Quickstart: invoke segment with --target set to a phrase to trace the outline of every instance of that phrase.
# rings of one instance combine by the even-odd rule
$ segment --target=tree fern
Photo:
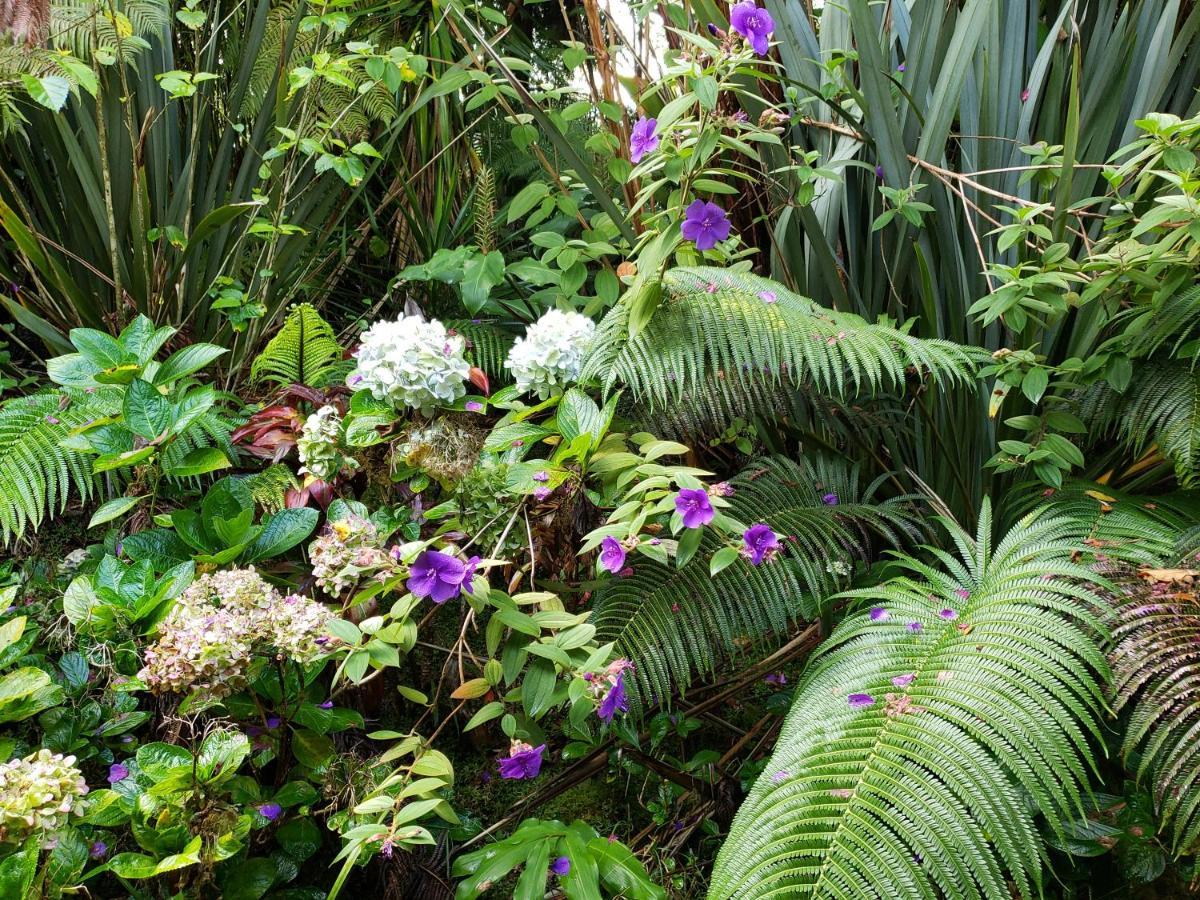
[[[280,329],[253,362],[251,369],[251,382],[269,381],[284,384],[298,383],[313,387],[325,387],[345,377],[353,363],[343,360],[343,351],[332,328],[309,303],[299,303],[292,307]]]
[[[1200,608],[1195,597],[1197,570],[1147,570],[1132,584],[1117,610],[1116,641],[1112,654],[1114,707],[1130,712],[1122,747],[1122,755],[1133,765],[1139,780],[1150,782],[1173,849],[1178,856],[1200,852]],[[1183,563],[1195,562],[1195,554],[1188,554]]]
[[[111,391],[101,389],[95,393],[48,391],[11,400],[0,406],[0,544],[21,537],[28,527],[35,528],[64,509],[73,491],[82,499],[88,499],[94,491],[93,457],[63,448],[60,443],[75,429],[94,419],[115,413],[119,408],[119,399],[114,403]]]
[[[509,371],[503,364],[515,340],[515,335],[498,325],[474,320],[449,320],[445,322],[446,327],[464,336],[467,340],[465,357],[474,365],[487,373],[492,389],[511,382]]]
[[[1087,610],[1098,599],[1085,585],[1091,573],[1072,560],[1077,526],[1070,518],[1044,513],[1021,520],[993,549],[990,507],[985,503],[974,539],[955,524],[947,525],[961,558],[933,549],[941,569],[905,557],[900,562],[914,574],[846,595],[872,608],[845,619],[815,657],[800,684],[774,754],[738,814],[716,862],[710,897],[724,897],[977,898],[1033,897],[1041,893],[1043,849],[1033,818],[1039,812],[1059,834],[1063,820],[1082,813],[1081,788],[1094,764],[1088,734],[1099,736],[1107,664],[1099,643],[1104,630]]]
[[[847,585],[854,566],[874,539],[898,547],[914,526],[903,506],[894,500],[872,505],[875,484],[861,489],[856,471],[843,464],[803,458],[800,462],[770,457],[734,478],[731,515],[746,522],[764,521],[785,537],[785,553],[772,564],[755,567],[740,560],[711,578],[705,564],[696,562],[678,569],[640,561],[629,576],[610,580],[599,592],[594,620],[601,642],[615,641],[618,653],[634,661],[638,696],[665,700],[675,688],[688,685],[696,673],[709,672],[742,641],[761,644],[799,618],[816,618],[826,598]],[[710,534],[696,557],[706,560],[719,544]]]
[[[599,324],[595,342],[584,368],[583,378],[598,380],[606,389],[626,385],[636,399],[656,409],[703,395],[711,378],[721,379],[730,393],[752,390],[753,383],[804,384],[833,397],[902,387],[910,374],[928,374],[936,383],[970,383],[979,352],[946,341],[917,339],[898,329],[870,323],[855,315],[828,310],[772,281],[744,273],[712,268],[688,268],[669,271],[662,280],[663,301],[643,329],[630,338],[630,303],[618,303]]]

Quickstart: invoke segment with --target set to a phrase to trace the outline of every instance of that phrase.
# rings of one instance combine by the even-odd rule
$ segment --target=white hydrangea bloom
[[[348,378],[347,384],[357,390],[368,389],[376,399],[388,401],[396,410],[404,407],[418,409],[427,414],[437,405],[452,403],[466,394],[465,382],[471,369],[463,355],[465,343],[461,336],[448,334],[443,324],[436,320],[425,322],[418,317],[402,316],[398,320],[376,322],[362,336],[361,348],[356,352],[357,366]]]
[[[504,365],[513,372],[519,392],[534,392],[542,401],[557,393],[579,377],[583,359],[593,340],[596,328],[595,323],[587,317],[578,313],[552,309],[527,328],[525,336],[517,339]]]
[[[341,436],[341,419],[336,408],[327,404],[308,417],[297,440],[297,446],[302,467],[299,471],[303,474],[307,473],[320,480],[330,482],[343,470],[357,469],[357,462],[341,453],[339,448]]]

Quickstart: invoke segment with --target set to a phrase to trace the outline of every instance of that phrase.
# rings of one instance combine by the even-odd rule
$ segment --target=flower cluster
[[[592,319],[575,312],[565,312],[555,309],[544,314],[539,320],[528,327],[525,336],[516,340],[504,364],[513,373],[518,390],[523,393],[533,391],[540,399],[545,400],[578,378],[584,357],[594,338],[596,326]]]
[[[341,419],[336,408],[327,404],[307,417],[297,442],[302,475],[306,473],[321,481],[330,482],[344,471],[352,471],[358,467],[357,461],[341,453]]]
[[[385,400],[397,409],[406,408],[419,409],[428,415],[436,405],[452,403],[466,394],[465,382],[470,372],[470,366],[463,356],[465,343],[461,336],[448,334],[443,324],[436,320],[425,322],[420,317],[402,315],[398,320],[377,322],[363,334],[361,345],[355,354],[358,366],[348,377],[348,385],[357,390],[369,390],[376,399]]]
[[[160,639],[145,651],[145,665],[137,675],[154,693],[205,691],[216,697],[227,696],[243,684],[254,653],[285,656],[301,663],[313,662],[325,653],[323,637],[331,614],[323,606],[305,598],[293,596],[283,598],[251,568],[226,570],[203,575],[186,590],[160,626]]]
[[[75,757],[56,754],[43,747],[35,753],[0,765],[0,843],[18,843],[34,833],[53,834],[67,823],[70,816],[83,814],[83,798],[89,789],[80,771],[74,767]]]
[[[330,596],[337,597],[356,586],[361,580],[390,569],[392,561],[381,547],[377,531],[373,523],[358,516],[351,516],[346,519],[334,522],[310,545],[309,551],[315,583]]]
[[[609,724],[618,712],[628,712],[628,704],[624,678],[624,672],[633,668],[633,663],[621,657],[610,664],[606,671],[600,674],[587,673],[583,677],[589,682],[593,698],[598,701],[597,713],[600,719]]]

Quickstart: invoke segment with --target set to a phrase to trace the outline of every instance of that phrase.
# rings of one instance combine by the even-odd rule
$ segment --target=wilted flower
[[[468,593],[473,593],[471,577],[480,558],[474,556],[466,563],[448,554],[432,550],[426,550],[420,554],[410,567],[410,575],[406,587],[418,598],[430,598],[436,603],[440,604],[460,595],[464,587]]]
[[[656,134],[657,120],[652,118],[647,118],[643,116],[636,122],[631,131],[630,146],[630,160],[637,165],[646,154],[654,151],[659,145],[660,140]]]
[[[912,621],[907,626],[908,630],[914,633],[921,633],[923,625],[918,621]]]
[[[519,393],[533,392],[543,401],[578,379],[584,356],[590,347],[595,334],[595,323],[589,318],[576,312],[566,312],[552,308],[528,327],[524,336],[516,340],[505,362],[505,367],[512,371]]]
[[[864,693],[852,693],[847,698],[849,706],[853,709],[863,709],[875,704],[875,699],[870,694]]]
[[[778,298],[776,292],[772,291],[761,291],[756,296],[768,304],[775,304]]]
[[[272,648],[279,659],[291,659],[301,664],[307,664],[315,661],[327,653],[323,643],[317,640],[327,632],[332,615],[325,606],[309,598],[294,593],[271,603],[260,620],[260,632],[264,642]]]
[[[601,544],[602,551],[600,557],[601,566],[613,574],[617,574],[623,567],[626,559],[626,552],[619,541],[611,536],[604,538]]]
[[[901,688],[907,687],[915,678],[915,673],[911,673],[893,677],[891,680],[894,686]]]
[[[961,599],[966,600],[970,598],[970,592],[963,588],[959,588],[954,591],[955,595]]]
[[[371,392],[376,399],[385,400],[397,409],[406,408],[418,409],[427,414],[437,405],[453,403],[466,393],[465,383],[471,368],[464,357],[465,340],[462,336],[448,334],[443,324],[436,320],[425,322],[419,317],[402,315],[397,321],[378,321],[363,334],[361,345],[355,353],[358,365],[346,383]]]
[[[0,842],[15,844],[34,834],[41,833],[50,836],[67,824],[69,817],[82,815],[84,810],[83,798],[89,789],[80,771],[74,766],[75,757],[52,753],[49,749],[43,748],[28,756],[11,760],[0,766]]]
[[[958,613],[956,610],[949,608],[940,609],[939,615],[943,620],[951,621],[958,618]]]
[[[753,525],[744,532],[742,553],[753,565],[758,566],[763,562],[771,560],[780,551],[780,545],[778,537],[770,527],[762,522]]]
[[[539,502],[545,501],[553,492],[551,488],[543,486],[539,486],[534,489],[533,494],[534,499]]]
[[[93,843],[89,851],[89,855],[92,859],[99,860],[104,858],[108,852],[108,848],[106,843],[98,840]]]
[[[465,405],[465,409],[470,412],[481,412],[484,407],[483,403],[476,401],[468,401]]]
[[[744,0],[733,6],[730,12],[730,26],[748,41],[758,56],[765,56],[769,50],[769,41],[774,29],[773,19],[767,10],[758,8],[753,0]]]
[[[546,748],[545,744],[534,747],[522,741],[514,739],[511,743],[509,756],[500,758],[498,762],[501,777],[506,779],[519,780],[536,778],[540,772],[544,753]]]
[[[714,203],[697,199],[686,208],[684,220],[681,227],[683,237],[695,243],[697,250],[704,251],[711,249],[718,243],[729,237],[731,225],[723,209]]]
[[[357,469],[358,463],[353,459],[340,453],[341,435],[341,419],[336,408],[327,404],[307,418],[296,443],[301,464],[300,474],[307,473],[322,481],[330,482],[342,472]]]
[[[702,489],[681,489],[675,501],[676,510],[682,517],[684,526],[688,528],[696,528],[706,525],[711,522],[715,514],[707,492]]]
[[[771,673],[765,676],[764,680],[767,684],[778,687],[786,686],[787,682],[787,678],[785,674],[781,673]]]
[[[390,557],[383,549],[375,525],[365,518],[353,515],[332,523],[311,544],[309,550],[313,576],[317,585],[330,596],[337,597],[357,586],[359,582],[391,567]]]

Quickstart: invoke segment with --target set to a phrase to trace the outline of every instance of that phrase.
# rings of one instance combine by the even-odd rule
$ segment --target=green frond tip
[[[730,515],[747,524],[761,520],[785,537],[783,554],[771,564],[756,567],[740,560],[711,577],[706,561],[719,546],[717,538],[709,534],[693,561],[679,569],[640,559],[630,576],[609,580],[599,592],[594,620],[600,642],[615,642],[618,654],[635,661],[634,680],[631,686],[636,707],[655,700],[666,703],[677,688],[686,687],[697,674],[710,672],[738,647],[777,643],[793,621],[817,618],[829,597],[847,585],[855,568],[881,547],[902,547],[916,527],[906,506],[899,501],[871,502],[875,486],[861,487],[856,470],[839,460],[767,458],[733,479]],[[831,493],[839,498],[836,506],[822,499]]]
[[[1150,784],[1165,831],[1176,857],[1200,852],[1200,708],[1200,607],[1194,598],[1195,584],[1185,582],[1186,576],[1200,577],[1200,572],[1185,567],[1196,562],[1195,552],[1187,553],[1180,569],[1147,570],[1132,579],[1117,609],[1118,623],[1114,630],[1115,644],[1111,652],[1114,708],[1130,711],[1121,753],[1128,760],[1136,760],[1137,780]]]
[[[939,384],[971,384],[982,352],[942,340],[918,339],[899,329],[867,322],[859,316],[827,309],[770,280],[745,273],[713,268],[683,268],[668,271],[662,280],[662,301],[646,326],[630,338],[630,303],[620,302],[599,323],[595,342],[584,367],[583,378],[601,383],[607,390],[626,385],[637,400],[657,408],[688,401],[705,391],[712,378],[721,378],[731,391],[760,382],[771,384],[806,384],[822,394],[839,397],[902,388],[909,378],[928,378]]]
[[[121,405],[110,389],[102,389],[93,394],[79,392],[49,391],[12,399],[0,406],[0,545],[20,538],[28,528],[35,528],[64,509],[74,491],[79,499],[89,499],[96,483],[92,470],[93,457],[63,447],[62,442],[76,429],[92,420],[116,413]]]
[[[299,303],[292,307],[280,329],[253,362],[250,379],[252,383],[267,381],[283,384],[297,383],[317,388],[330,386],[346,376],[354,363],[343,359],[343,351],[332,328],[309,303]]]
[[[1088,609],[1101,599],[1087,585],[1092,574],[1072,560],[1077,524],[1043,510],[1018,524],[993,548],[991,510],[985,503],[975,537],[948,525],[960,558],[936,550],[940,568],[903,556],[899,562],[913,574],[843,595],[861,604],[819,649],[800,683],[773,755],[741,808],[715,864],[710,898],[819,897],[890,900],[901,898],[984,898],[1002,900],[1040,895],[1044,848],[1033,815],[1042,813],[1052,831],[1061,834],[1063,821],[1082,815],[1085,784],[1094,763],[1090,742],[1099,737],[1107,663],[1100,645],[1105,630]]]
[[[487,375],[492,389],[511,383],[510,371],[503,365],[515,340],[515,335],[498,324],[467,319],[455,319],[444,322],[448,329],[463,336],[466,340],[465,355],[470,363],[484,371]]]

